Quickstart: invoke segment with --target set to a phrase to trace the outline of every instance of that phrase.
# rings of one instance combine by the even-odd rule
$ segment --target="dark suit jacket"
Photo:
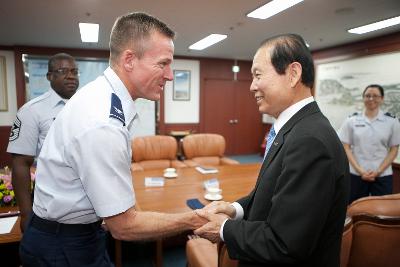
[[[248,196],[238,200],[244,210],[244,220],[229,220],[225,223],[223,234],[230,257],[240,261],[240,266],[293,266],[322,267],[339,266],[341,240],[345,217],[349,190],[349,175],[348,162],[342,144],[328,121],[320,111],[317,104],[313,102],[305,106],[290,119],[281,129],[275,139],[261,168],[255,188]]]

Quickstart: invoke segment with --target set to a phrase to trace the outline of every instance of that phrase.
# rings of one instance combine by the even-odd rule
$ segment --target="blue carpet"
[[[247,155],[238,155],[226,156],[232,159],[236,160],[243,164],[248,163],[260,163],[263,161],[263,157],[259,154],[251,154]]]

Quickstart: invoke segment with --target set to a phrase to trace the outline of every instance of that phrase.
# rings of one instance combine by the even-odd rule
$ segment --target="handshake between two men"
[[[206,220],[206,223],[198,229],[194,230],[194,234],[195,234],[212,242],[215,243],[219,242],[221,239],[220,234],[221,228],[226,220],[235,218],[236,214],[236,210],[233,205],[227,202],[221,201],[215,201],[201,209],[195,210],[195,213],[200,217]]]

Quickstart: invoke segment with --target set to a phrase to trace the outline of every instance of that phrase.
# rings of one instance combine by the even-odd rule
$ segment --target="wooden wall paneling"
[[[235,112],[236,102],[234,82],[230,80],[212,79],[205,79],[203,88],[204,100],[202,106],[204,110],[202,124],[203,128],[203,132],[210,133],[216,133],[224,136],[226,143],[225,153],[230,155],[235,153],[235,126],[234,121],[236,118]]]
[[[341,60],[345,59],[371,55],[375,54],[391,52],[395,51],[400,50],[400,32],[395,33],[362,41],[354,43],[338,46],[337,47],[319,50],[312,52],[313,58],[318,62],[323,62],[327,60],[331,61],[334,60]]]
[[[250,88],[251,80],[239,81],[234,82],[236,95],[235,108],[236,120],[234,129],[235,131],[235,154],[252,154],[258,152],[264,136],[262,121],[262,117],[255,100],[254,93],[250,92]]]
[[[8,144],[10,134],[11,126],[0,126],[0,152],[1,150],[0,157],[0,168],[2,168],[5,166],[11,166],[11,156],[10,154],[6,152]]]
[[[203,59],[200,66],[201,72],[201,94],[200,115],[201,121],[200,128],[202,132],[211,132],[221,133],[227,140],[227,154],[248,153],[256,153],[259,151],[260,141],[264,133],[263,126],[261,122],[261,116],[258,111],[254,98],[250,90],[250,86],[252,78],[251,71],[252,61],[237,61],[241,71],[237,75],[237,80],[234,82],[234,75],[232,71],[234,60],[227,60]],[[228,124],[231,119],[240,121],[236,124]],[[250,115],[244,111],[250,108]],[[211,92],[213,87],[218,92]],[[240,127],[240,124],[247,125],[247,127]],[[214,98],[219,99],[217,102]],[[246,98],[240,99],[244,96]]]

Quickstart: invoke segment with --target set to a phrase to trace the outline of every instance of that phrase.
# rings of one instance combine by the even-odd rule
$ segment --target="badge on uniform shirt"
[[[17,139],[19,136],[20,131],[21,127],[21,123],[22,124],[20,120],[17,116],[11,129],[9,140],[9,141],[13,141]]]
[[[117,95],[113,93],[112,92],[111,99],[111,106],[109,118],[115,118],[122,122],[125,127],[125,120],[123,111],[121,101]]]

